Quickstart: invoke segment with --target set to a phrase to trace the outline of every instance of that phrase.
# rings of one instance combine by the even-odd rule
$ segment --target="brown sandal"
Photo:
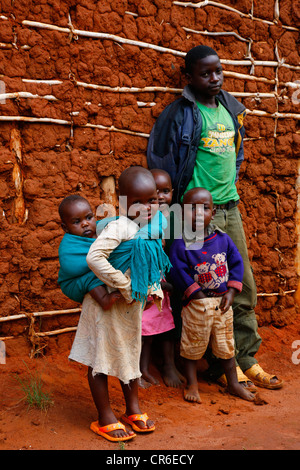
[[[256,385],[263,388],[272,389],[278,389],[282,387],[283,385],[283,380],[278,379],[276,375],[271,375],[267,373],[263,370],[259,364],[254,364],[253,366],[245,371],[245,375]],[[277,379],[277,383],[271,383],[271,379],[275,379],[273,378]]]

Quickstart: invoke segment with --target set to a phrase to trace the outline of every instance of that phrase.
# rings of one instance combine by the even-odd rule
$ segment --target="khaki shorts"
[[[231,307],[226,313],[222,314],[219,307],[221,299],[219,296],[218,298],[209,298],[193,300],[186,306],[182,310],[182,329],[180,349],[180,355],[185,358],[193,360],[197,360],[202,358],[208,346],[210,346],[214,355],[221,359],[231,359],[235,354],[233,332],[233,312]]]

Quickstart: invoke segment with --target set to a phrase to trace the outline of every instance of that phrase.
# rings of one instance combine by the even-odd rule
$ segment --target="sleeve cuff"
[[[231,287],[237,289],[240,293],[242,290],[243,286],[242,282],[232,280],[227,282],[227,287]]]
[[[195,282],[187,288],[184,293],[184,297],[188,299],[191,295],[197,291],[201,290],[201,288],[198,283]]]

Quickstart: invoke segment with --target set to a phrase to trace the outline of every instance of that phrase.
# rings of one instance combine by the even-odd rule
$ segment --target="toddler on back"
[[[79,195],[74,194],[64,198],[59,207],[59,213],[63,230],[68,234],[60,245],[59,252],[59,256],[61,267],[59,278],[59,283],[64,293],[69,296],[70,292],[70,285],[76,291],[75,295],[79,295],[80,288],[79,284],[84,285],[85,290],[82,294],[82,300],[79,296],[74,298],[75,301],[82,301],[85,293],[89,292],[93,299],[97,301],[104,310],[109,309],[115,301],[122,296],[118,291],[108,293],[104,285],[99,285],[99,280],[92,276],[88,272],[88,283],[84,283],[84,277],[74,274],[75,266],[70,265],[68,255],[68,245],[72,245],[72,249],[80,246],[80,250],[78,250],[78,256],[81,256],[82,250],[86,250],[83,254],[85,260],[89,247],[97,237],[96,232],[96,219],[89,203],[86,199]],[[82,237],[86,240],[79,240],[75,237]],[[65,270],[69,270],[68,275]]]
[[[220,359],[227,379],[229,393],[250,401],[254,401],[254,395],[237,381],[233,332],[233,312],[231,307],[235,295],[242,290],[243,268],[242,258],[236,247],[228,235],[210,224],[215,212],[210,192],[202,188],[197,187],[186,192],[183,198],[184,216],[185,227],[189,228],[184,232],[182,238],[174,241],[170,250],[170,258],[172,265],[170,273],[175,285],[183,294],[182,323],[182,330],[180,348],[180,354],[184,359],[185,372],[187,383],[184,393],[184,398],[188,401],[201,403],[198,387],[197,376],[197,361],[202,358],[209,344],[211,344],[213,354]]]

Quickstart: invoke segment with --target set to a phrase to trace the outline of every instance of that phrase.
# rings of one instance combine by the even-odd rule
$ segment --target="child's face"
[[[127,194],[127,217],[132,220],[138,218],[139,223],[143,226],[150,222],[151,218],[155,215],[159,207],[158,204],[158,200],[155,182],[145,180],[143,184],[138,184],[133,181],[132,185],[130,189]]]
[[[189,192],[184,199],[184,203],[185,207],[184,212],[185,221],[192,229],[195,233],[197,227],[204,227],[204,234],[207,235],[207,228],[213,217],[215,213],[215,208],[214,210],[211,194],[207,191],[200,189],[196,188]]]
[[[165,173],[156,173],[153,175],[156,184],[158,200],[159,206],[161,211],[163,212],[165,208],[168,208],[165,206],[170,206],[172,201],[173,192],[171,180],[169,176],[164,174]]]
[[[222,66],[219,59],[218,55],[211,55],[201,59],[200,59],[194,64],[192,73],[187,75],[188,81],[192,88],[200,95],[206,98],[216,96],[220,91],[222,87],[224,77],[223,76]]]
[[[66,233],[70,233],[71,234],[88,238],[96,238],[96,220],[94,216],[93,212],[89,204],[85,201],[75,201],[66,206],[64,213],[64,220],[62,224],[62,227]]]

